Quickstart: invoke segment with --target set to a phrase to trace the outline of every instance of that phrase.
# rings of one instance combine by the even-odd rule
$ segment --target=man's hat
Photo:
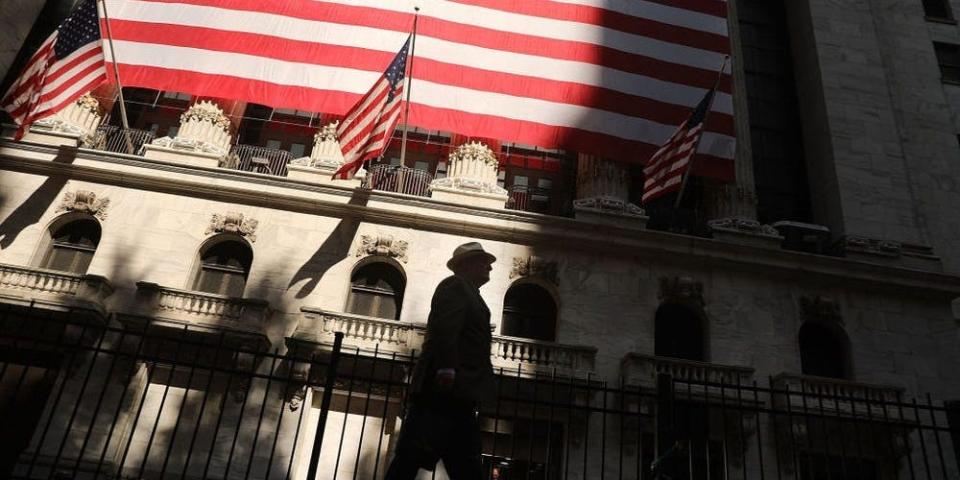
[[[471,242],[460,245],[456,248],[451,258],[447,263],[447,267],[452,270],[453,270],[456,265],[469,258],[480,256],[484,257],[488,263],[493,263],[496,261],[496,257],[485,251],[480,243],[476,242]]]

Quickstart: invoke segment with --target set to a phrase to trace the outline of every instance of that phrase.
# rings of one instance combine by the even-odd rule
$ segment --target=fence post
[[[332,398],[333,389],[335,384],[337,366],[341,355],[341,348],[344,335],[343,332],[335,332],[335,338],[330,360],[327,371],[319,417],[308,470],[307,479],[315,479],[317,471],[319,459],[325,427]]]
[[[668,374],[657,374],[657,381],[656,450],[655,458],[650,466],[654,479],[667,478],[678,478],[676,469],[677,459],[681,457],[680,447],[677,442],[675,419],[675,405],[674,386],[672,376]]]
[[[957,468],[960,469],[960,400],[950,401],[944,402],[951,441],[955,457]]]

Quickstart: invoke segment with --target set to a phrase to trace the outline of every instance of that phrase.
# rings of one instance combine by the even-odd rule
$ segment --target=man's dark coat
[[[478,402],[492,394],[493,371],[490,359],[491,347],[490,313],[478,290],[463,278],[453,275],[443,280],[438,286],[432,299],[425,340],[420,358],[415,368],[412,380],[412,393],[421,397],[436,397],[438,392],[435,381],[437,369],[454,368],[456,372],[453,388],[449,393],[455,400],[473,403]]]

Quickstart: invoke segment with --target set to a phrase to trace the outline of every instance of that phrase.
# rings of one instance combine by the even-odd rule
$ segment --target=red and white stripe
[[[388,101],[389,83],[384,75],[363,99],[349,112],[338,128],[338,137],[344,157],[344,165],[334,174],[334,178],[347,179],[358,170],[365,160],[378,156],[387,145],[399,117],[405,80],[400,82],[392,99]]]
[[[716,69],[729,51],[725,0],[240,0],[107,0],[121,77],[125,85],[241,99],[282,108],[294,108],[342,115],[350,109],[376,80],[409,33],[414,3],[421,7],[410,106],[410,124],[426,128],[553,148],[561,148],[637,162],[646,161],[664,142],[716,80]],[[716,177],[731,176],[735,142],[730,77],[725,74],[698,151],[714,160],[697,163],[715,169],[706,173]]]
[[[644,169],[645,178],[644,187],[641,203],[645,203],[666,194],[680,189],[683,177],[687,171],[694,153],[698,138],[702,131],[703,124],[701,123],[691,129],[687,129],[686,124],[682,125],[664,146],[656,152]]]
[[[54,55],[54,47],[58,32],[54,32],[41,46],[28,62],[27,66],[6,93],[0,103],[20,127],[16,136],[20,139],[33,122],[55,113],[105,81],[107,77],[103,52],[99,41],[85,45],[61,60],[57,60]]]

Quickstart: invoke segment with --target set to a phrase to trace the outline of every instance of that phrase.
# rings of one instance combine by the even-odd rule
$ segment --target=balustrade
[[[774,377],[772,385],[776,392],[775,402],[783,406],[789,402],[791,408],[799,410],[821,410],[847,415],[881,418],[899,418],[908,407],[896,405],[901,401],[904,388],[877,384],[872,384],[832,378],[784,373]]]
[[[261,334],[270,312],[267,302],[261,300],[232,297],[202,292],[173,289],[146,282],[137,282],[138,292],[148,297],[141,305],[140,314],[161,319],[198,326],[229,329]]]
[[[106,298],[113,293],[113,289],[105,277],[89,274],[79,274],[27,267],[0,264],[0,296],[30,302],[70,307],[91,308],[105,315],[103,303]]]
[[[621,371],[625,382],[646,387],[655,387],[658,374],[666,374],[677,380],[704,384],[746,385],[752,382],[754,369],[747,367],[723,365],[712,363],[649,355],[631,353],[626,356],[621,363]]]

